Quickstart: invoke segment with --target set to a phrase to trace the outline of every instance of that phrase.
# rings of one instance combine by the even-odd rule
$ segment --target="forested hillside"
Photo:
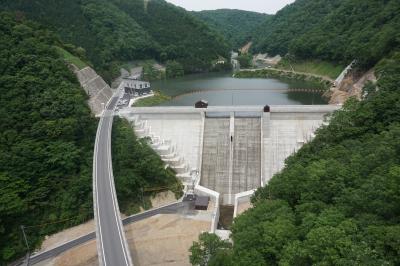
[[[26,251],[20,226],[24,224],[31,250],[36,249],[45,236],[71,226],[79,224],[93,217],[92,202],[92,167],[93,147],[96,133],[97,121],[90,113],[87,103],[87,97],[76,78],[65,62],[60,50],[72,48],[63,43],[52,33],[42,26],[25,20],[20,15],[0,13],[0,210],[0,265],[24,255]],[[165,168],[160,158],[145,142],[137,139],[128,123],[118,119],[113,129],[113,164],[116,187],[121,210],[128,214],[137,211],[144,201],[148,208],[148,195],[137,193],[142,188],[167,187],[178,195],[181,188],[174,172]]]
[[[254,49],[258,51],[284,55],[289,53],[303,59],[313,58],[345,64],[349,64],[352,60],[357,59],[362,69],[371,67],[392,51],[400,47],[400,2],[396,0],[383,1],[379,0],[334,0],[330,1],[322,0],[297,0],[296,2],[284,8],[266,22],[256,31]]]
[[[34,1],[26,0],[15,1],[11,0],[0,1],[0,9],[6,10],[17,11],[20,16],[26,16],[39,22],[48,27],[58,34],[64,42],[73,44],[77,47],[81,47],[81,57],[85,54],[94,67],[108,80],[119,73],[118,65],[123,62],[141,59],[157,59],[162,61],[175,60],[181,63],[187,73],[210,70],[212,66],[212,61],[221,56],[228,57],[229,48],[221,37],[212,31],[202,22],[193,17],[189,12],[160,0],[147,2],[142,0],[57,0],[53,1],[41,0]]]
[[[232,49],[237,49],[243,46],[248,42],[254,37],[254,31],[270,16],[265,14],[254,12],[240,10],[224,9],[214,10],[196,12],[192,12],[195,16],[202,20],[211,28],[221,33],[228,42]]]
[[[32,246],[43,236],[65,226],[79,223],[91,217],[91,173],[93,137],[96,132],[96,124],[86,103],[86,97],[74,75],[67,67],[57,51],[53,46],[57,41],[51,32],[29,22],[16,22],[12,16],[0,13],[0,162],[0,264],[24,253],[25,249],[21,234],[20,225],[32,226],[67,219],[71,219],[61,224],[51,224],[47,226],[38,226],[26,229]]]

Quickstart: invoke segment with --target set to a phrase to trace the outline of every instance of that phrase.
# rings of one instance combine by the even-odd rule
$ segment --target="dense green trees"
[[[19,225],[25,225],[29,243],[32,249],[37,248],[45,236],[71,226],[79,224],[93,217],[92,202],[92,161],[97,122],[91,114],[87,104],[87,97],[73,73],[68,68],[59,47],[77,54],[76,48],[65,45],[50,32],[38,25],[11,14],[0,13],[0,199],[0,266],[25,254],[25,247]],[[148,193],[141,197],[140,188],[166,187],[179,195],[181,186],[170,169],[165,169],[161,160],[145,141],[137,140],[130,126],[118,119],[113,134],[113,164],[116,187],[122,211],[129,213],[137,211],[144,201],[148,208]]]
[[[171,60],[177,61],[183,66],[185,73],[201,72],[212,69],[212,61],[216,59],[220,56],[227,58],[229,57],[229,48],[224,39],[213,31],[212,31],[202,22],[197,19],[191,14],[183,9],[175,6],[162,0],[148,2],[145,9],[143,0],[112,0],[116,5],[134,19],[154,38],[159,45],[159,59],[164,62]]]
[[[168,61],[166,65],[166,77],[169,78],[173,78],[180,77],[184,75],[184,70],[182,66],[179,62],[175,61]]]
[[[141,59],[157,59],[163,62],[174,59],[183,65],[185,72],[189,73],[193,72],[206,71],[212,68],[212,61],[220,56],[227,57],[229,50],[228,46],[222,38],[188,12],[163,1],[149,1],[146,6],[144,0],[72,0],[68,1],[58,0],[50,2],[46,0],[30,1],[25,0],[21,1],[5,0],[0,2],[0,9],[17,11],[20,16],[24,16],[36,20],[50,28],[59,35],[64,42],[71,43],[78,47],[83,47],[89,60],[105,79],[110,80],[119,73],[118,67],[120,63]]]
[[[149,188],[166,187],[175,193],[178,198],[182,195],[182,188],[181,183],[177,180],[174,172],[169,168],[165,169],[165,165],[160,158],[148,144],[146,139],[138,139],[135,135],[130,124],[125,120],[116,118],[114,122],[112,136],[113,170],[116,177],[116,188],[119,200],[121,211],[128,215],[139,211],[139,207],[150,207],[151,205],[147,203],[149,195],[143,192],[144,189]]]
[[[228,42],[232,50],[233,49],[237,49],[243,46],[248,42],[254,37],[254,31],[263,23],[264,23],[268,15],[254,12],[240,10],[224,9],[218,10],[213,10],[197,12],[192,12],[195,16],[202,20],[211,28],[221,33]]]
[[[230,265],[231,261],[225,259],[226,255],[226,252],[230,252],[231,245],[228,241],[224,241],[214,234],[211,234],[206,232],[199,235],[199,241],[194,243],[190,249],[191,254],[190,257],[190,262],[194,265],[206,266],[208,265],[212,266],[213,265]]]
[[[383,57],[399,47],[400,43],[399,33],[400,23],[400,2],[396,0],[383,1],[379,0],[335,0],[331,1],[321,0],[298,0],[280,11],[276,15],[268,19],[257,31],[255,35],[254,50],[284,55],[288,52],[298,57],[307,59],[311,58],[348,64],[354,59],[358,60],[361,67],[366,68],[371,67]]]
[[[241,68],[248,68],[252,66],[252,60],[253,58],[251,54],[246,54],[248,53],[239,55],[237,59],[239,63]]]
[[[225,251],[225,260],[231,260],[233,265],[399,265],[400,259],[400,92],[398,88],[400,83],[400,54],[396,53],[390,59],[382,61],[376,68],[379,79],[377,86],[367,85],[365,99],[360,102],[353,99],[347,102],[342,110],[335,112],[330,119],[330,123],[317,131],[316,138],[286,160],[286,167],[271,179],[267,186],[258,190],[252,200],[254,207],[235,219],[232,229],[233,248],[231,252]],[[222,262],[218,265],[229,265]]]
[[[1,13],[0,20],[0,169],[0,264],[24,253],[24,247],[21,236],[20,225],[33,226],[26,229],[30,245],[35,246],[43,236],[65,227],[77,224],[89,218],[92,212],[91,193],[91,166],[92,148],[96,125],[86,104],[86,97],[75,77],[65,64],[54,46],[57,41],[51,33],[29,22],[17,23],[12,16]],[[59,221],[67,219],[64,223],[57,223],[42,227],[37,225]]]

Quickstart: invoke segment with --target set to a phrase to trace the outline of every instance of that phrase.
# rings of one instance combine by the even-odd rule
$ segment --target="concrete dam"
[[[234,205],[234,196],[238,193],[251,190],[257,188],[261,185],[261,119],[252,117],[242,118],[237,118],[233,115],[229,118],[222,118],[206,117],[205,120],[201,172],[200,185],[218,192],[222,195],[222,204]]]
[[[170,167],[174,169],[185,185],[194,187],[196,194],[206,195],[213,199],[217,205],[230,205],[235,207],[235,215],[240,213],[240,204],[248,202],[255,189],[266,184],[272,176],[283,168],[285,159],[300,148],[314,137],[314,133],[325,121],[326,115],[340,108],[339,106],[324,105],[320,106],[270,106],[268,111],[262,106],[219,106],[205,108],[183,107],[156,107],[126,108],[120,111],[119,115],[128,119],[132,124],[138,136],[149,138],[153,148]]]

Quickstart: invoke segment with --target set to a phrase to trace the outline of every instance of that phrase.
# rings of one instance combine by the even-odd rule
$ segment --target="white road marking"
[[[123,242],[123,239],[119,221],[117,215],[116,201],[112,188],[113,185],[111,180],[113,177],[110,170],[111,168],[110,166],[111,162],[110,157],[112,156],[108,156],[108,165],[107,163],[108,169],[109,180],[110,186],[110,191],[112,199],[114,212],[114,216],[119,234],[119,237],[123,251],[124,257],[127,266],[128,264],[129,266],[127,259],[126,248]],[[111,137],[110,135],[107,142],[107,151],[108,155],[111,155],[111,148],[110,150],[111,142]],[[110,121],[109,123],[107,131],[111,136],[111,128],[112,123]]]
[[[96,140],[94,159],[95,164],[94,168],[95,174],[95,179],[96,199],[96,209],[99,225],[98,224],[99,230],[99,239],[101,246],[101,256],[103,259],[103,264],[106,266],[107,264],[106,260],[105,259],[105,255],[104,246],[102,238],[101,221],[101,219],[99,207],[98,192],[99,194],[97,187],[97,161],[98,147],[100,136],[102,126],[103,122],[103,118],[101,118],[99,122],[98,129],[99,129],[97,133]]]

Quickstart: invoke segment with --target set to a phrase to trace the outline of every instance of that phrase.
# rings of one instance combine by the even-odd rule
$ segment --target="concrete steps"
[[[149,137],[151,140],[150,146],[159,154],[161,158],[167,166],[171,168],[177,173],[177,177],[181,179],[183,183],[184,182],[190,182],[190,169],[189,165],[185,162],[184,158],[176,153],[176,147],[173,145],[171,140],[165,140],[158,136],[152,133],[151,129],[148,125],[147,121],[143,121],[136,117],[137,118],[132,119],[132,123],[134,127],[135,132],[139,138]]]

